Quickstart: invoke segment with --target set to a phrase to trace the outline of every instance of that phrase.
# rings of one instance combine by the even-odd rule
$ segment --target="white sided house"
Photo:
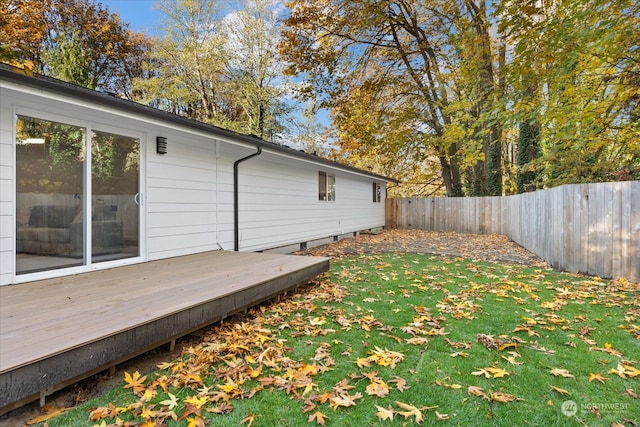
[[[0,285],[7,285],[216,250],[256,252],[270,250],[285,252],[384,226],[386,185],[394,180],[253,137],[241,135],[92,90],[0,65]]]

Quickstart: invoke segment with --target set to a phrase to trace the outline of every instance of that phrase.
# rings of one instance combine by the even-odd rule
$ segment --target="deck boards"
[[[305,281],[328,269],[329,262],[327,258],[254,253],[215,251],[36,282],[0,287],[0,408],[9,403],[2,395],[26,374],[61,378],[62,373],[42,372],[63,364],[72,375],[79,375],[76,371],[111,360],[122,359],[127,352],[133,354],[187,332],[198,325],[218,320],[241,308],[251,306]],[[69,369],[65,366],[96,352],[100,352],[99,362],[92,363],[82,360],[86,367]],[[53,386],[50,382],[32,378],[30,382],[40,384],[40,392]],[[126,342],[127,349],[108,349]],[[150,334],[154,337],[145,338],[140,334]]]

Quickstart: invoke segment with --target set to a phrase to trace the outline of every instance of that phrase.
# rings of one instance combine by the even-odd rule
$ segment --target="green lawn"
[[[329,426],[444,425],[480,426],[629,425],[640,422],[640,307],[638,286],[618,281],[607,281],[520,266],[455,260],[412,254],[360,255],[333,261],[331,271],[318,282],[286,300],[252,310],[249,317],[215,327],[199,344],[185,350],[181,359],[164,363],[157,371],[142,377],[130,372],[122,387],[48,421],[48,426],[179,426],[292,426],[324,424]]]

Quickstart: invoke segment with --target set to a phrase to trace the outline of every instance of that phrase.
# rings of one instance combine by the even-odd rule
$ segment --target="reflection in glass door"
[[[93,263],[139,256],[139,191],[140,143],[138,139],[94,130],[91,143],[92,151],[91,161],[92,179],[92,222],[91,257]]]
[[[65,124],[18,115],[16,122],[16,265],[18,274],[82,265],[84,261],[84,222],[83,213],[84,175],[86,134],[83,128]]]
[[[139,256],[139,205],[140,139],[98,131],[92,132],[88,142],[86,128],[41,119],[18,115],[16,121],[16,273],[23,274],[65,268]],[[87,147],[90,147],[91,156],[87,156]]]

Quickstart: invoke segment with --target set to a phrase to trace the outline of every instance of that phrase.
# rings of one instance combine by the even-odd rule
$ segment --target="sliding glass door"
[[[140,139],[27,116],[17,115],[16,122],[16,261],[17,274],[30,273],[85,265],[139,256],[140,180]]]
[[[115,258],[135,257],[139,256],[139,196],[140,144],[138,139],[104,132],[94,131],[92,137],[92,175],[92,236],[91,249],[92,263],[111,260]]]

